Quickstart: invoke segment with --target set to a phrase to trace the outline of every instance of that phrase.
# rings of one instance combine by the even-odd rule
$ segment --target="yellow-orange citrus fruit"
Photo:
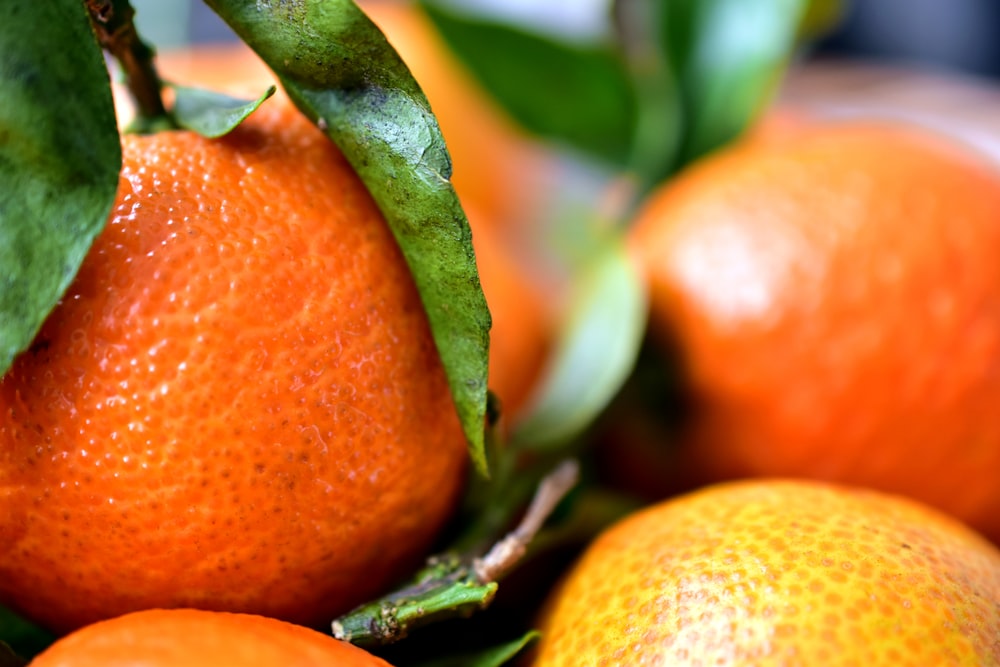
[[[311,629],[263,616],[185,609],[140,611],[89,625],[59,640],[31,662],[32,667],[235,667],[388,667],[386,662],[356,647]]]
[[[34,341],[0,381],[0,600],[60,631],[146,607],[185,607],[252,612],[316,626],[378,592],[419,562],[456,504],[466,469],[465,443],[422,304],[399,249],[369,194],[340,153],[304,117],[275,99],[225,138],[212,141],[181,131],[124,139],[124,165],[114,211],[75,280]]]
[[[906,494],[944,509],[995,539],[1000,538],[1000,422],[995,417],[1000,396],[1000,175],[994,165],[953,143],[916,128],[861,122],[820,124],[790,140],[758,142],[724,150],[689,169],[652,196],[632,231],[632,247],[649,278],[654,329],[678,348],[691,392],[692,407],[683,437],[693,462],[687,472],[694,481],[749,476],[795,476],[840,481]]]
[[[602,665],[859,666],[1000,665],[1000,550],[953,518],[906,498],[814,482],[767,480],[732,482],[711,487],[646,508],[616,524],[595,540],[546,604],[536,667],[586,667]]]

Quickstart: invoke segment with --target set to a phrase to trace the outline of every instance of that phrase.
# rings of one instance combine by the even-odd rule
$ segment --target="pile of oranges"
[[[533,618],[543,632],[526,665],[1000,664],[1000,400],[1000,169],[969,147],[924,129],[873,121],[841,122],[773,113],[744,138],[690,166],[649,195],[625,233],[630,254],[650,290],[649,343],[679,376],[685,409],[678,423],[634,430],[632,423],[604,424],[604,455],[621,464],[643,449],[641,484],[622,466],[617,480],[649,505],[597,536]],[[0,601],[65,637],[36,659],[40,666],[226,664],[385,665],[381,659],[314,631],[414,570],[453,517],[467,479],[465,444],[420,299],[382,215],[342,155],[279,93],[223,139],[206,140],[184,130],[122,139],[125,158],[115,210],[73,284],[30,347],[0,381]],[[546,154],[482,95],[413,11],[386,2],[365,6],[411,67],[440,121],[455,164],[455,184],[472,228],[482,283],[492,314],[490,384],[511,423],[527,409],[550,350],[561,306],[534,264],[545,249],[522,252],[545,195]],[[243,93],[259,91],[273,76],[250,51],[242,47],[160,56],[163,77]],[[611,412],[657,424],[637,409]]]

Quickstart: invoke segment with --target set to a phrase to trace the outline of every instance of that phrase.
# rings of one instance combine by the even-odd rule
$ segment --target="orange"
[[[483,224],[493,224],[501,228],[526,223],[536,212],[546,188],[547,157],[538,143],[533,141],[501,108],[450,51],[421,10],[414,3],[391,0],[367,0],[360,3],[361,8],[384,33],[406,63],[427,97],[439,122],[453,161],[453,184],[463,199],[484,212]],[[271,72],[250,49],[239,42],[165,50],[157,55],[157,65],[162,78],[175,83],[194,85],[246,95],[259,94],[275,80]],[[127,111],[129,104],[121,99],[120,110]]]
[[[389,667],[386,662],[356,647],[310,629],[266,617],[186,609],[141,611],[90,625],[56,642],[32,662],[33,667],[205,667],[275,667]]]
[[[584,667],[600,665],[860,666],[1000,665],[1000,551],[956,520],[906,498],[812,482],[769,480],[722,484],[646,508],[611,527],[588,548],[546,605],[535,667]]]
[[[230,135],[214,142],[183,131],[124,138],[124,165],[114,211],[75,280],[30,347],[0,381],[0,599],[58,632],[145,607],[188,607],[257,613],[316,626],[381,591],[420,562],[459,499],[467,465],[464,439],[419,296],[397,245],[367,191],[338,151],[306,119],[279,100],[272,100]]]
[[[650,282],[653,329],[679,351],[692,406],[681,434],[688,463],[683,471],[691,483],[747,476],[797,476],[852,483],[909,495],[948,511],[995,539],[1000,538],[1000,423],[995,419],[1000,393],[1000,176],[994,166],[958,145],[924,131],[885,124],[819,123],[792,139],[744,144],[707,158],[661,188],[649,200],[631,232],[631,245]]]
[[[515,230],[538,205],[541,152],[508,120],[449,53],[416,7],[404,3],[368,2],[362,6],[390,37],[430,99],[443,130],[454,165],[454,183],[472,227],[481,280],[493,319],[490,361],[490,388],[500,399],[505,414],[515,420],[536,383],[549,348],[553,316],[546,291],[535,278],[530,240]],[[273,74],[252,50],[240,42],[228,44],[210,44],[161,53],[157,59],[158,72],[167,81],[256,97],[276,81]],[[119,115],[125,119],[131,115],[127,97],[119,90]]]

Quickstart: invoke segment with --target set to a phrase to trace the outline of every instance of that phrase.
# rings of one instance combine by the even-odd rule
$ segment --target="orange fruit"
[[[222,665],[230,667],[388,667],[388,663],[354,646],[308,628],[261,616],[184,609],[140,611],[89,625],[59,640],[30,663],[35,667],[216,667]]]
[[[639,511],[609,529],[593,542],[546,604],[534,667],[610,665],[917,665],[1000,665],[1000,550],[954,519],[906,498],[814,482],[770,480],[736,482],[709,487]]]
[[[757,142],[724,150],[687,170],[651,197],[630,233],[632,247],[650,282],[653,330],[677,349],[693,406],[682,430],[686,474],[691,483],[749,476],[796,476],[846,482],[909,495],[946,510],[995,539],[1000,538],[1000,423],[994,418],[1000,401],[1000,178],[995,166],[955,143],[919,130],[889,124],[820,123],[791,140]]]
[[[381,591],[421,561],[460,497],[467,465],[465,443],[422,304],[399,248],[365,188],[332,143],[291,107],[273,99],[227,137],[213,142],[183,131],[124,138],[124,165],[114,211],[74,282],[31,346],[0,381],[0,600],[60,632],[134,610],[155,607],[188,607],[257,613],[316,626]]]
[[[452,181],[461,198],[483,212],[482,223],[504,228],[527,222],[535,215],[547,186],[545,181],[548,158],[538,143],[533,141],[500,107],[451,52],[422,11],[414,3],[384,0],[369,0],[359,3],[362,9],[381,30],[406,63],[429,100],[447,143],[454,169]],[[157,54],[157,66],[162,78],[171,82],[205,87],[244,95],[259,94],[274,81],[273,75],[254,52],[239,41],[166,50]],[[120,100],[120,111],[127,111],[130,105],[124,98]]]
[[[490,388],[501,400],[504,412],[510,419],[516,419],[534,387],[549,348],[553,314],[544,289],[535,277],[530,240],[513,231],[538,203],[541,152],[524,137],[450,55],[418,8],[405,3],[369,2],[362,6],[390,37],[430,99],[445,136],[455,169],[453,181],[471,225],[482,285],[493,317],[490,360]],[[240,42],[228,44],[211,44],[164,52],[157,57],[157,68],[166,81],[254,97],[276,82],[274,75],[252,50]],[[119,115],[125,119],[131,115],[127,96],[118,91]]]

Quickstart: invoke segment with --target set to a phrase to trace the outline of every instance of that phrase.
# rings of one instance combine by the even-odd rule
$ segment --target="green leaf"
[[[660,7],[659,29],[666,57],[678,83],[685,112],[685,140],[680,149],[679,164],[683,165],[717,148],[737,137],[769,102],[795,48],[797,32],[809,0],[759,0],[753,3],[742,0],[644,0]]]
[[[620,58],[610,45],[582,46],[559,42],[498,23],[473,19],[446,10],[425,1],[422,5],[447,43],[507,111],[525,128],[541,136],[560,141],[593,156],[618,165],[624,164],[628,156],[635,112],[635,106],[627,74]]]
[[[540,633],[536,631],[529,631],[523,636],[515,640],[474,653],[447,657],[420,663],[414,667],[500,667],[508,663],[519,654],[531,643],[540,638]]]
[[[175,98],[172,113],[178,125],[208,138],[216,138],[225,135],[238,125],[276,91],[276,86],[270,86],[257,100],[243,100],[213,91],[176,85],[170,85],[175,92]]]
[[[6,372],[16,355],[27,347],[76,274],[95,237],[102,230],[114,202],[121,163],[121,154],[108,73],[84,3],[79,0],[53,0],[44,2],[6,2],[0,5],[0,230],[0,374]]]
[[[646,323],[647,299],[644,283],[620,239],[610,238],[590,259],[575,284],[570,316],[557,344],[551,364],[541,382],[536,399],[511,437],[515,445],[535,450],[552,449],[571,441],[588,427],[618,392],[633,369],[641,344]]]
[[[33,657],[42,651],[55,641],[56,637],[49,632],[38,627],[3,606],[0,606],[0,642],[7,645],[15,654],[25,658]],[[4,664],[0,658],[0,665]],[[4,652],[0,649],[0,655]]]
[[[337,144],[366,185],[385,216],[405,256],[423,300],[474,462],[485,475],[487,468],[484,447],[489,314],[479,282],[468,223],[450,181],[451,164],[440,130],[425,98],[402,61],[368,17],[350,0],[302,0],[298,2],[250,2],[238,0],[205,0],[274,70],[291,99]]]

